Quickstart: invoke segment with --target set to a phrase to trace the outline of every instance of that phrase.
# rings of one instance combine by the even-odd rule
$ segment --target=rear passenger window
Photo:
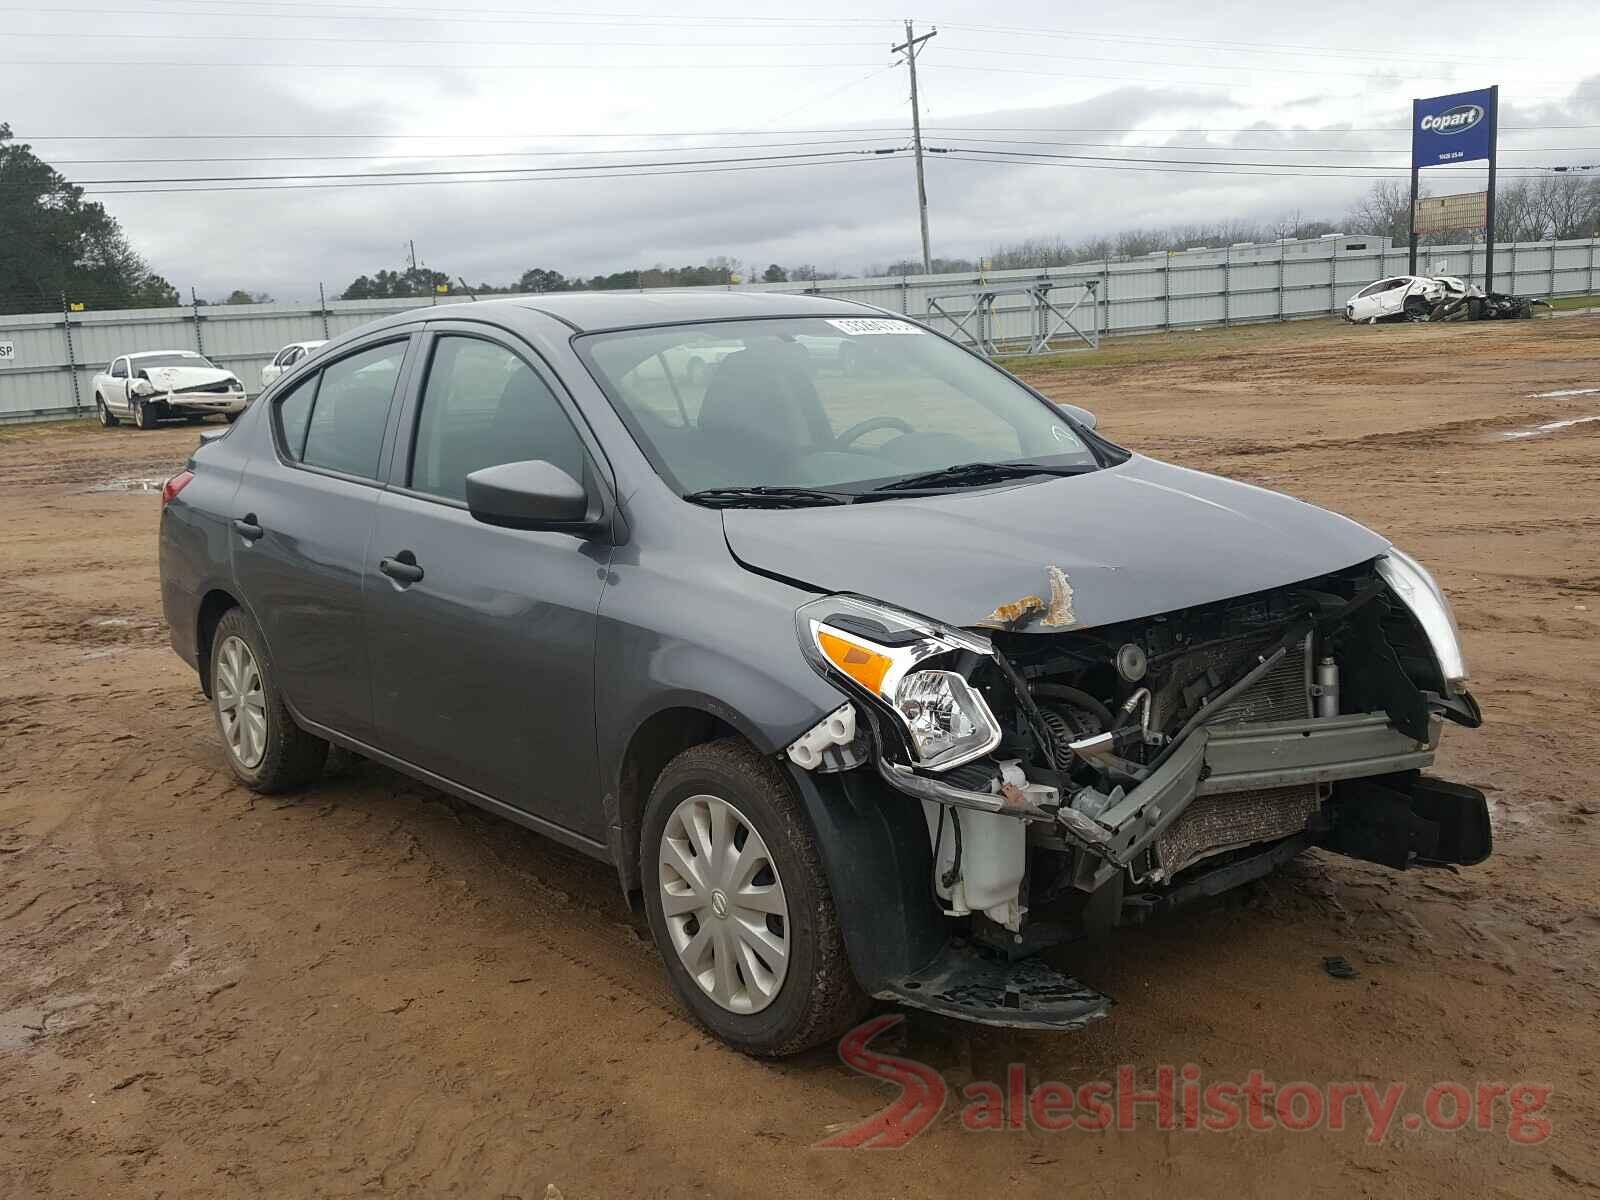
[[[407,343],[402,341],[374,347],[336,362],[323,371],[307,429],[302,459],[303,463],[369,479],[378,479],[380,453],[391,402]]]
[[[301,460],[304,453],[307,427],[316,390],[317,377],[313,376],[297,385],[277,403],[277,416],[284,447],[288,454],[297,461]]]
[[[422,400],[414,444],[410,485],[415,490],[455,500],[465,500],[465,476],[481,468],[512,462],[541,459],[552,463],[580,481],[583,477],[584,452],[581,441],[555,397],[534,370],[518,356],[497,344],[470,337],[442,336],[436,342]]]

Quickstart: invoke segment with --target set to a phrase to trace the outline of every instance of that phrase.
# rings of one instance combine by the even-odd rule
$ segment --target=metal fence
[[[1308,241],[1194,250],[1138,260],[1025,270],[736,286],[743,290],[817,294],[860,301],[922,319],[956,337],[969,334],[936,301],[955,292],[995,291],[986,329],[990,351],[1038,337],[1040,314],[1029,285],[1047,284],[1059,294],[1094,283],[1094,296],[1078,324],[1112,335],[1322,316],[1340,312],[1351,294],[1374,279],[1406,273],[1408,252],[1379,239],[1342,237]],[[467,296],[431,299],[288,303],[0,316],[0,421],[53,418],[93,412],[92,376],[119,355],[140,350],[194,348],[237,374],[255,392],[260,368],[289,342],[337,336],[378,316],[427,305],[466,302]],[[1497,289],[1533,296],[1600,294],[1600,239],[1502,246],[1497,249]],[[1482,280],[1483,246],[1427,247],[1418,270]]]

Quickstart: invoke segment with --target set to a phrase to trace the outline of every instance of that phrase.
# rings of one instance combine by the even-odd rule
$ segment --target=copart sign
[[[1413,101],[1413,166],[1420,167],[1476,161],[1491,158],[1496,124],[1496,88]]]

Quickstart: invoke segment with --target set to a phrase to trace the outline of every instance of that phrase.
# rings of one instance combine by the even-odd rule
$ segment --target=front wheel
[[[257,625],[241,608],[233,608],[223,615],[213,637],[210,665],[212,706],[230,768],[245,785],[259,792],[280,792],[307,784],[321,772],[328,752],[328,743],[303,731],[294,721],[278,689],[271,660]]]
[[[641,839],[641,868],[648,921],[676,993],[702,1025],[734,1048],[763,1058],[794,1054],[839,1036],[860,1016],[867,1002],[848,965],[837,914],[811,829],[793,789],[777,764],[739,739],[730,739],[690,748],[669,763],[650,792]]]
[[[151,402],[138,400],[134,402],[134,423],[138,429],[147,431],[156,427],[156,418]]]

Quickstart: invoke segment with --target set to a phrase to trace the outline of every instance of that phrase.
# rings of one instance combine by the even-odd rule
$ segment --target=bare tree
[[[1411,237],[1411,214],[1409,182],[1401,179],[1385,179],[1374,182],[1368,193],[1353,205],[1346,218],[1351,231],[1390,237],[1397,244],[1409,244]],[[1428,194],[1425,190],[1418,193],[1420,197]]]

